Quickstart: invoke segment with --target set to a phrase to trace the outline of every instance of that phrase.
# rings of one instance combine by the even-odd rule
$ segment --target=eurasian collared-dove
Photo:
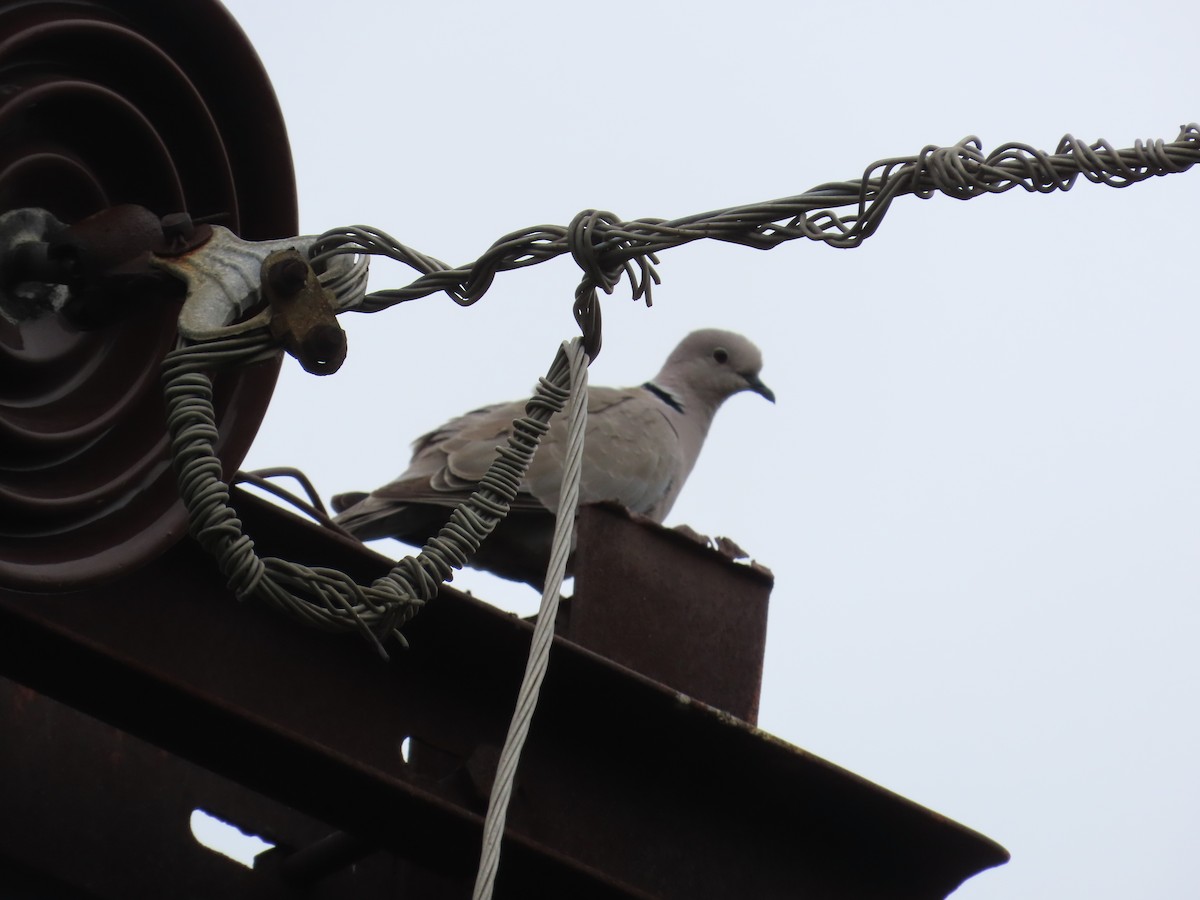
[[[748,389],[774,402],[774,393],[760,380],[761,352],[746,338],[727,331],[708,329],[691,333],[675,348],[656,377],[642,385],[628,388],[591,387],[579,503],[616,502],[659,523],[666,517],[697,459],[716,411],[728,397]],[[496,456],[495,448],[508,437],[513,419],[524,416],[524,400],[484,407],[458,417],[414,441],[412,462],[399,478],[369,494],[353,493],[333,497],[337,523],[362,540],[392,537],[419,546],[440,529],[453,507],[467,497]],[[543,438],[509,514],[469,564],[508,578],[540,586],[544,575],[559,496],[566,437],[564,415],[557,415]]]

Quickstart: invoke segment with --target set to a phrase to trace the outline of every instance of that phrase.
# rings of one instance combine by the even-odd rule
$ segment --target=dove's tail
[[[428,538],[436,534],[451,513],[453,507],[410,503],[360,492],[351,492],[333,496],[331,503],[336,512],[335,522],[354,536],[363,541],[392,538],[420,547]]]

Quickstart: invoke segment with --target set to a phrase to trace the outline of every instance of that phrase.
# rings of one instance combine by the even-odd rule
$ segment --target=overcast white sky
[[[1200,170],[1118,190],[1081,183],[1068,194],[896,201],[878,235],[853,252],[796,242],[766,253],[708,242],[664,253],[654,309],[632,304],[623,285],[605,304],[605,349],[590,373],[594,384],[641,383],[688,330],[723,325],[761,345],[777,407],[746,394],[729,401],[669,522],[730,535],[776,572],[760,724],[768,731],[999,840],[1014,860],[967,883],[955,899],[1196,897],[1200,545],[1200,310],[1195,263]],[[227,0],[271,72],[292,136],[304,232],[366,222],[453,264],[473,260],[499,235],[599,206],[627,218],[684,214],[798,193],[823,182],[857,177],[869,162],[978,134],[987,148],[1019,140],[1051,151],[1064,132],[1129,147],[1136,138],[1174,139],[1180,124],[1200,118],[1195,48],[1200,7],[1188,2],[1010,4],[635,2],[592,4],[412,3]],[[369,317],[347,316],[351,356],[338,376],[314,379],[290,361],[247,465],[303,467],[326,494],[384,484],[406,465],[409,440],[458,411],[525,394],[575,328],[569,310],[578,271],[561,261],[501,276],[490,294],[469,310],[436,296]],[[455,582],[509,608],[532,611],[537,598],[480,576]],[[376,266],[373,288],[407,284],[409,271]]]

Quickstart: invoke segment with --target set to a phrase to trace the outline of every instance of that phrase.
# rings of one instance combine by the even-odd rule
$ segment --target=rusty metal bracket
[[[205,341],[270,325],[272,333],[310,374],[329,374],[341,367],[346,355],[346,336],[336,321],[336,312],[358,301],[365,280],[345,277],[354,267],[366,268],[345,255],[328,260],[320,277],[307,262],[306,254],[316,238],[307,236],[255,242],[243,240],[224,227],[194,222],[188,213],[173,213],[160,218],[141,205],[116,205],[68,226],[43,209],[18,209],[0,216],[0,316],[14,323],[56,314],[83,330],[105,326],[129,314],[143,302],[187,296],[178,321],[179,334],[187,340]],[[338,284],[337,293],[322,284],[322,277]]]
[[[123,317],[145,300],[176,298],[187,291],[177,327],[186,340],[204,341],[270,325],[272,333],[313,374],[331,374],[345,361],[346,336],[336,321],[336,312],[359,299],[359,283],[343,277],[357,265],[349,256],[336,256],[323,266],[323,277],[339,283],[338,293],[326,287],[305,256],[316,238],[305,236],[266,241],[245,241],[224,227],[194,222],[188,213],[173,213],[160,218],[143,206],[122,203],[67,226],[43,209],[18,209],[0,216],[0,316],[14,322],[60,314],[77,328],[94,329]]]
[[[262,264],[266,257],[278,250],[293,249],[303,252],[312,244],[312,237],[300,237],[258,242],[244,241],[223,226],[212,226],[212,237],[198,248],[175,255],[155,255],[152,264],[184,280],[188,286],[186,299],[178,321],[179,334],[187,340],[202,341],[255,329],[267,324],[271,313],[265,309],[247,320],[243,319],[259,301]]]
[[[103,210],[66,226],[45,210],[30,208],[13,210],[0,217],[0,314],[14,323],[57,314],[79,330],[92,330],[123,319],[145,302],[179,296],[182,287],[165,273],[149,268],[150,254],[164,247],[164,226],[153,212],[137,204],[120,204]]]
[[[117,204],[66,226],[41,209],[18,209],[0,216],[0,314],[12,321],[25,321],[58,314],[73,328],[88,331],[108,326],[133,314],[145,305],[181,297],[185,285],[171,274],[151,265],[152,254],[173,255],[189,252],[203,245],[212,235],[210,226],[193,223],[188,213],[173,213],[160,219],[153,211],[136,204]]]
[[[335,312],[336,296],[322,285],[316,273],[298,250],[289,249],[272,252],[263,262],[261,272],[262,291],[269,305],[271,332],[290,354],[298,359],[305,371],[318,375],[330,374],[338,370],[346,358],[347,342],[345,333],[337,322]]]
[[[275,304],[255,311],[264,299],[265,262],[273,254],[287,250],[306,267],[302,280],[284,273],[280,286],[271,289],[279,296],[291,296],[285,288],[293,287],[292,293],[310,291],[323,297],[330,313],[352,306],[361,299],[361,286],[330,291],[323,287],[306,262],[306,255],[316,238],[312,235],[265,241],[244,241],[225,227],[213,225],[211,238],[197,248],[172,255],[155,254],[151,264],[187,282],[187,295],[178,322],[179,335],[187,340],[201,342],[248,332],[269,325],[275,313]],[[330,368],[330,361],[336,354],[338,340],[326,330],[303,331],[294,327],[294,321],[284,331],[296,331],[309,359],[319,364],[320,368],[311,368],[297,352],[307,371],[325,374],[336,370],[342,360]],[[320,277],[321,282],[339,279],[362,262],[345,255],[329,259]],[[311,322],[313,326],[330,323],[319,316]]]

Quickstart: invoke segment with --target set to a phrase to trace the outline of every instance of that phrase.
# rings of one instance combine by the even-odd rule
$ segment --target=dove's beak
[[[743,376],[747,383],[748,389],[760,395],[772,403],[776,403],[776,398],[774,392],[756,375],[748,374]]]

